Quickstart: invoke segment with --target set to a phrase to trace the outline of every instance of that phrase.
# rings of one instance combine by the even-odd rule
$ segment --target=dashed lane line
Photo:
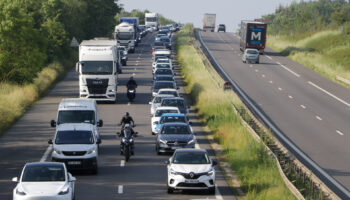
[[[118,188],[118,194],[123,194],[123,185],[119,185]]]
[[[124,167],[125,165],[125,160],[121,160],[120,167]]]
[[[278,87],[278,90],[282,91],[283,89],[280,87]]]
[[[288,97],[291,99],[293,99],[293,96],[289,95]]]
[[[46,161],[49,156],[49,155],[53,149],[52,145],[49,145],[46,150],[44,154],[40,160],[40,162],[42,162]]]
[[[337,133],[342,136],[344,135],[341,131],[337,130],[336,131]]]
[[[278,62],[276,62],[276,63],[288,71],[294,75],[298,77],[299,77],[301,76],[297,73],[293,71],[287,67]]]
[[[266,55],[267,58],[271,60],[273,59],[271,57]]]
[[[322,118],[318,116],[315,117],[320,121],[322,121]]]
[[[306,106],[302,105],[300,105],[301,108],[306,109]]]
[[[308,81],[309,84],[315,87],[325,93],[337,100],[342,103],[349,107],[350,107],[350,104],[340,98],[329,92],[317,85],[310,81]]]

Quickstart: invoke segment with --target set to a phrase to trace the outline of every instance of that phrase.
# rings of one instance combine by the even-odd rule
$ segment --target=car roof
[[[176,89],[168,88],[163,88],[159,90],[159,92],[162,91],[172,91],[177,92],[177,90]]]
[[[61,124],[57,126],[57,131],[69,131],[73,130],[80,131],[92,131],[93,129],[93,125],[89,123],[63,123],[65,124]]]
[[[184,98],[180,97],[170,97],[172,98],[167,98],[165,99],[176,100],[184,100]]]
[[[157,95],[153,98],[160,97],[169,97],[169,98],[173,97],[173,95],[163,94],[159,94]]]
[[[165,126],[178,125],[189,126],[189,124],[181,122],[169,122],[171,123],[166,123],[162,125]]]
[[[204,149],[200,149],[188,148],[183,148],[181,149],[176,149],[175,152],[201,152],[206,153],[208,152]]]
[[[167,106],[163,106],[161,107],[157,107],[156,111],[157,110],[178,110],[178,108],[176,107]]]
[[[258,50],[256,49],[250,48],[248,48],[244,51],[253,50],[258,52]]]
[[[169,113],[165,113],[167,114],[163,114],[162,117],[172,116],[177,117],[187,117],[183,114]]]
[[[58,111],[59,110],[96,110],[96,101],[91,99],[72,98],[66,98],[68,99],[62,99],[59,105]]]
[[[64,164],[60,162],[33,162],[31,163],[26,163],[25,167],[26,166],[63,166]]]
[[[158,81],[154,81],[154,85],[157,83],[175,83],[175,81],[168,81],[160,80]]]

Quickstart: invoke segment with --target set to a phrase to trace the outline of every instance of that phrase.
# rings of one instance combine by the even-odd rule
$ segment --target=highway
[[[155,136],[151,135],[150,118],[150,107],[149,102],[151,95],[152,76],[151,59],[151,43],[154,39],[154,34],[148,34],[133,54],[129,54],[128,66],[124,67],[123,74],[119,75],[119,83],[117,99],[117,104],[98,104],[100,118],[104,120],[104,125],[100,130],[102,141],[100,148],[100,154],[98,159],[99,169],[98,175],[72,174],[77,178],[76,187],[76,199],[92,200],[101,199],[105,200],[114,199],[230,199],[235,199],[221,172],[217,166],[217,191],[215,195],[208,195],[205,191],[191,192],[177,192],[171,195],[167,194],[166,179],[166,167],[164,163],[171,155],[157,156],[155,150]],[[12,192],[16,184],[10,181],[12,177],[19,176],[25,163],[50,160],[50,150],[47,141],[54,137],[54,128],[50,127],[49,121],[56,118],[58,105],[62,98],[78,97],[78,73],[71,70],[64,79],[55,86],[50,93],[39,101],[31,108],[0,138],[0,166],[1,170],[0,177],[0,200],[7,200],[12,199]],[[140,134],[135,140],[135,156],[132,156],[129,162],[124,162],[123,157],[120,153],[119,148],[120,139],[116,137],[116,131],[121,129],[116,125],[127,110],[133,117],[137,125],[134,129]],[[192,108],[190,118],[200,147],[208,150],[213,159],[214,153],[211,148],[199,123]],[[136,100],[129,104],[126,95],[125,83],[131,75],[134,75],[138,84]],[[180,77],[177,76],[178,85],[182,86]],[[181,86],[180,93],[185,96],[183,88]]]
[[[350,140],[350,125],[349,121],[350,117],[350,93],[348,89],[325,78],[313,71],[303,66],[275,53],[270,49],[265,49],[265,54],[260,57],[260,64],[244,64],[241,59],[241,53],[239,47],[239,37],[231,33],[222,33],[200,32],[202,38],[211,53],[231,78],[277,126],[289,139],[330,175],[350,191],[350,145],[348,144]]]

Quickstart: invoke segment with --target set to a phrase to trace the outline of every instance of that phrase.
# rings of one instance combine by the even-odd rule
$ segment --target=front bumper
[[[83,86],[80,90],[80,98],[90,99],[94,99],[97,101],[109,101],[113,102],[116,101],[117,87],[115,86],[108,86],[105,93],[103,94],[90,94],[87,86]]]
[[[67,169],[72,170],[87,170],[96,169],[97,167],[97,159],[96,157],[84,159],[65,158],[58,158],[52,157],[52,161],[57,162],[62,162],[66,164]]]
[[[211,175],[203,175],[196,179],[187,179],[183,176],[181,175],[177,175],[169,174],[168,177],[168,187],[175,189],[184,190],[184,189],[193,190],[197,190],[210,189],[215,187],[215,174]]]
[[[176,149],[189,148],[195,148],[195,143],[188,144],[184,145],[170,145],[159,142],[158,145],[158,151],[162,153],[173,153]]]
[[[20,195],[16,194],[15,190],[14,192],[13,190],[13,200],[70,200],[72,199],[72,195],[71,191],[68,193],[64,195],[55,195],[51,196],[45,195],[30,195],[32,194]]]

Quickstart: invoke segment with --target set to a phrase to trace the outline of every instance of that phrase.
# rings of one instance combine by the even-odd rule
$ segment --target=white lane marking
[[[137,60],[136,63],[139,63],[141,61]]]
[[[223,200],[223,198],[216,184],[215,185],[215,198],[218,200]]]
[[[291,99],[293,99],[293,96],[289,95],[288,97]]]
[[[125,165],[125,160],[121,160],[120,167],[124,167]]]
[[[263,73],[262,76],[264,79],[266,77]]]
[[[200,149],[200,147],[198,143],[195,143],[195,149]]]
[[[255,68],[255,72],[258,72],[260,70],[256,69]]]
[[[271,57],[266,55],[267,58],[271,60],[273,59]]]
[[[133,69],[136,71],[136,68]]]
[[[327,94],[337,100],[349,107],[350,107],[350,104],[336,96],[320,87],[312,82],[310,81],[308,81],[309,84],[313,86]]]
[[[306,106],[302,105],[300,105],[301,108],[306,109]]]
[[[278,62],[276,62],[276,63],[288,71],[294,75],[298,77],[299,77],[301,76],[297,73],[293,71],[287,67]]]
[[[273,84],[273,81],[271,80],[270,79],[269,83]]]
[[[138,63],[134,64],[137,66],[140,64]]]
[[[135,76],[135,73],[133,73],[132,76]]]
[[[46,161],[49,155],[53,149],[52,145],[49,145],[44,154],[40,160],[40,162],[42,162]]]
[[[321,121],[322,121],[322,118],[318,116],[316,116],[317,119]]]
[[[250,65],[250,67],[253,67],[253,65]]]
[[[282,88],[280,87],[278,87],[278,90],[282,91]]]
[[[343,136],[344,135],[341,131],[337,130],[336,131],[338,134]]]
[[[140,57],[136,58],[139,59],[140,59]]]
[[[118,188],[118,194],[123,194],[123,185],[119,185]]]
[[[132,103],[128,102],[127,106],[131,106],[129,105]]]

